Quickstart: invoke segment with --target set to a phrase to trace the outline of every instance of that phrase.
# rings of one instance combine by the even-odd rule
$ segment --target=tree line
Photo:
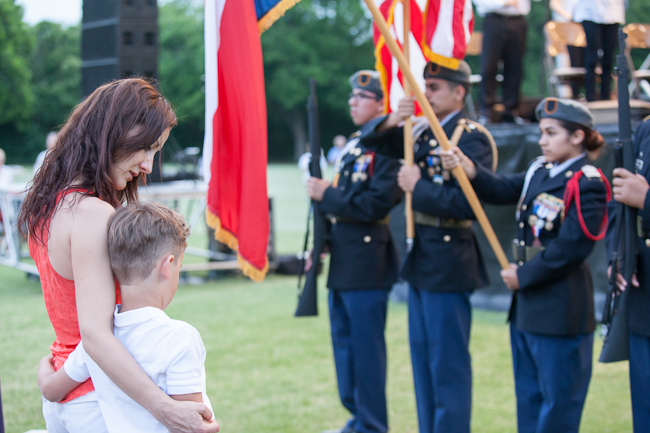
[[[291,161],[302,153],[307,139],[306,110],[309,77],[314,77],[318,83],[321,142],[326,149],[336,134],[351,134],[355,129],[348,117],[347,96],[349,92],[348,77],[358,69],[374,69],[374,50],[371,34],[371,18],[359,0],[302,0],[262,35],[268,119],[269,159]],[[80,101],[80,25],[67,27],[46,21],[30,26],[22,21],[22,7],[13,0],[0,0],[0,145],[7,153],[9,163],[30,163],[43,148],[46,133],[60,127],[73,107]],[[204,75],[203,3],[192,0],[171,0],[159,6],[159,86],[175,107],[180,122],[174,130],[174,138],[183,147],[202,146],[204,126]],[[541,97],[546,91],[543,73],[543,25],[550,17],[547,0],[533,2],[529,22],[523,95]],[[631,22],[650,21],[650,11],[644,0],[629,0],[627,15]],[[469,58],[473,71],[478,71],[478,58]],[[476,16],[476,29],[481,30],[481,18]]]

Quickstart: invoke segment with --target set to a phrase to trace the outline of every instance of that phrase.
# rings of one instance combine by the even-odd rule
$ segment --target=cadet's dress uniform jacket
[[[650,367],[650,311],[650,193],[645,196],[644,208],[637,211],[637,219],[641,222],[637,226],[637,233],[639,237],[638,246],[637,266],[636,271],[639,283],[639,287],[628,284],[627,304],[629,317],[630,388],[632,403],[633,424],[635,433],[650,431]],[[634,145],[636,172],[650,181],[650,119],[639,125],[635,133]],[[607,236],[608,244],[608,250],[612,251],[616,213],[616,204],[612,202],[609,209],[612,216]]]
[[[327,286],[331,289],[344,289],[389,288],[397,281],[399,257],[391,236],[386,219],[390,211],[401,199],[402,193],[395,180],[400,167],[399,160],[368,150],[357,137],[352,139],[358,142],[341,158],[340,165],[337,169],[336,184],[326,190],[320,208],[330,215],[330,234],[329,243],[331,255],[329,275]],[[361,139],[365,131],[375,127],[382,118],[371,121],[361,128]]]
[[[518,242],[520,247],[532,247],[535,239],[533,224],[539,224],[538,238],[544,249],[525,263],[519,263],[518,275],[520,287],[514,294],[510,317],[517,329],[536,334],[560,336],[592,333],[595,328],[592,279],[590,270],[585,260],[592,250],[595,242],[585,236],[581,227],[575,203],[566,211],[562,200],[568,180],[588,163],[585,155],[551,178],[547,166],[538,162],[534,165],[539,167],[532,174],[527,190],[518,207]],[[478,196],[488,203],[497,204],[518,203],[524,186],[526,173],[504,176],[495,175],[483,169],[479,169],[478,175],[472,182]],[[606,207],[606,189],[601,177],[584,175],[579,179],[581,213],[587,228],[594,235],[598,234]]]
[[[517,272],[520,288],[514,292],[510,313],[512,354],[517,402],[518,432],[526,433],[578,432],[592,370],[593,332],[595,327],[592,279],[588,265],[584,262],[596,243],[585,235],[583,227],[594,237],[600,234],[606,210],[606,187],[600,173],[592,166],[587,165],[587,156],[583,155],[558,168],[554,176],[550,176],[551,164],[545,164],[543,157],[538,158],[525,173],[506,176],[495,175],[479,167],[477,176],[473,181],[477,195],[487,202],[495,204],[519,203],[517,214],[518,236],[514,247],[519,266]],[[564,201],[567,183],[581,170],[577,188],[579,194],[567,208]]]
[[[473,229],[468,225],[463,226],[460,222],[476,218],[458,183],[451,173],[443,169],[439,157],[433,154],[439,149],[439,145],[429,127],[417,139],[414,144],[414,163],[420,167],[422,177],[417,183],[413,192],[413,210],[435,218],[423,218],[430,223],[420,224],[416,216],[414,245],[403,266],[402,275],[411,285],[419,289],[446,292],[458,292],[476,289],[488,285],[489,281],[483,260]],[[492,167],[492,150],[487,136],[478,130],[470,123],[460,138],[458,146],[475,164],[487,167]],[[397,157],[403,156],[403,128],[396,128],[384,134],[368,137],[368,146],[381,152]],[[460,119],[467,119],[467,113],[460,111],[442,126],[447,138],[451,136]]]

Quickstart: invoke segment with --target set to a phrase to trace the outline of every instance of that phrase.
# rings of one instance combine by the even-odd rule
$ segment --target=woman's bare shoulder
[[[60,209],[70,215],[72,224],[77,227],[81,224],[91,227],[99,225],[105,226],[109,218],[115,211],[112,205],[96,197],[83,196],[75,193],[66,197],[64,206]]]

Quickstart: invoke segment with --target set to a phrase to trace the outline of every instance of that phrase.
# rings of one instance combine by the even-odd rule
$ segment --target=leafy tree
[[[15,0],[0,0],[0,125],[7,126],[12,123],[13,128],[22,131],[27,127],[31,109],[33,97],[30,86],[30,72],[28,58],[32,45],[32,41],[27,27],[22,21],[22,6],[15,4]]]
[[[314,0],[300,2],[262,35],[267,103],[269,118],[269,154],[275,158],[285,158],[296,157],[304,151],[306,136],[306,114],[305,105],[309,90],[309,78],[314,77],[318,83],[319,108],[322,144],[327,147],[335,134],[349,134],[355,130],[349,119],[347,101],[349,92],[348,77],[360,69],[374,69],[373,45],[370,32],[372,23],[358,0]]]
[[[160,35],[159,58],[159,77],[161,90],[174,106],[179,119],[179,124],[174,130],[174,135],[183,147],[192,146],[202,146],[204,129],[205,96],[203,91],[204,55],[203,7],[193,0],[174,0],[165,4],[159,8],[159,23]]]
[[[81,100],[80,81],[80,26],[63,28],[60,24],[44,21],[31,28],[35,41],[35,47],[30,60],[30,65],[32,73],[32,87],[35,99],[33,120],[42,132],[46,133],[62,124],[72,109]]]

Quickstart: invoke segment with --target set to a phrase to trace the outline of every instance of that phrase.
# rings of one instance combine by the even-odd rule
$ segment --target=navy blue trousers
[[[520,331],[511,325],[511,343],[517,405],[518,433],[578,433],[581,418],[592,371],[593,334],[564,337],[546,336]]]
[[[388,429],[386,398],[385,390],[386,382],[386,347],[384,335],[386,321],[388,297],[390,289],[329,290],[329,309],[334,357],[340,398],[343,405],[353,416],[347,424],[360,433],[385,433]]]
[[[409,335],[419,426],[419,433],[470,433],[472,375],[470,354],[468,349],[471,323],[471,308],[469,300],[471,292],[451,293],[432,292],[411,287],[408,300],[409,322]]]
[[[630,364],[629,362],[630,386],[632,403],[633,425],[635,433],[650,433],[650,337],[630,333],[629,338]]]

